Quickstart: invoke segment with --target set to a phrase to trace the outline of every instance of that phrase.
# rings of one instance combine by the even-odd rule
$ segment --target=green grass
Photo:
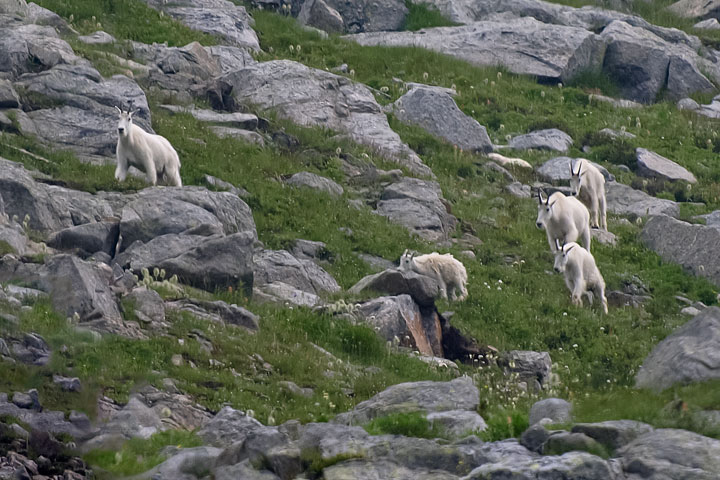
[[[414,31],[426,28],[457,25],[455,23],[448,20],[437,10],[431,6],[423,4],[417,4],[407,0],[406,5],[409,11],[401,30]]]
[[[169,456],[162,453],[167,447],[188,448],[202,445],[202,440],[190,432],[175,430],[169,430],[152,435],[149,439],[132,439],[125,443],[119,451],[95,450],[85,455],[86,460],[103,471],[114,475],[127,476],[138,474],[146,471],[163,462]]]
[[[370,435],[377,435],[388,434],[430,439],[437,438],[443,438],[445,433],[442,428],[431,424],[427,419],[423,413],[417,412],[411,413],[400,413],[392,414],[374,419],[363,427]]]

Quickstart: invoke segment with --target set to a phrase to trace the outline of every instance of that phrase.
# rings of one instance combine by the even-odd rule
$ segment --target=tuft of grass
[[[429,439],[436,438],[444,438],[444,433],[442,429],[436,425],[432,425],[427,419],[424,413],[420,412],[411,412],[409,413],[395,413],[374,419],[363,427],[370,435],[378,435],[387,434]]]
[[[125,476],[138,474],[146,471],[165,461],[168,456],[162,452],[168,447],[187,448],[201,446],[203,441],[192,432],[180,430],[168,430],[154,434],[147,439],[132,439],[126,442],[119,451],[94,450],[84,455],[85,461],[111,474]]]
[[[217,43],[214,37],[207,34],[196,31],[148,6],[146,2],[134,0],[37,0],[39,5],[60,15],[82,34],[89,34],[102,29],[119,40],[131,40],[150,44],[167,42],[169,46],[183,46],[196,40],[204,45],[213,45]]]
[[[416,31],[425,28],[448,26],[455,26],[457,24],[444,17],[434,6],[426,4],[416,3],[408,0],[405,2],[409,11],[401,30],[412,31]]]
[[[529,426],[528,416],[527,411],[523,412],[513,410],[497,409],[491,416],[484,418],[488,427],[485,431],[481,432],[480,437],[486,441],[497,441],[509,438],[518,438]]]

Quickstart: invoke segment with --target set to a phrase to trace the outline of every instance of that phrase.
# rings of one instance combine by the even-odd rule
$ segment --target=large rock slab
[[[244,7],[227,0],[184,0],[174,1],[170,3],[163,0],[146,0],[149,5],[167,13],[193,29],[223,38],[226,44],[256,51],[260,50],[258,39],[256,34],[252,28],[254,21]]]
[[[645,103],[654,102],[661,89],[666,88],[669,95],[677,99],[685,97],[690,93],[698,91],[709,92],[714,90],[712,83],[705,77],[698,66],[697,55],[691,47],[679,44],[671,44],[649,31],[620,21],[615,21],[606,27],[600,35],[607,44],[603,66],[603,70],[616,82],[625,98]]]
[[[393,296],[407,294],[420,306],[432,306],[439,293],[439,286],[435,279],[410,271],[402,271],[394,268],[385,270],[381,272],[367,276],[350,288],[349,292],[357,294],[368,290],[388,294]]]
[[[149,107],[144,92],[134,81],[123,75],[117,75],[105,80],[92,66],[60,64],[48,70],[23,75],[15,84],[22,92],[21,96],[24,107],[31,110],[28,115],[33,122],[39,137],[52,145],[71,150],[83,156],[113,157],[117,140],[116,128],[117,124],[117,113],[114,106],[126,107],[131,101],[133,107],[140,110],[133,119],[145,130],[152,132]]]
[[[435,136],[441,138],[465,151],[488,153],[494,149],[485,127],[481,125],[474,119],[464,114],[458,107],[450,95],[437,89],[419,87],[412,89],[397,100],[393,105],[396,117],[404,123],[419,126]]]
[[[622,215],[628,215],[634,217],[641,217],[659,215],[668,215],[674,217],[679,215],[679,205],[675,202],[670,200],[653,197],[639,190],[636,190],[629,186],[618,182],[606,182],[606,192],[607,210],[612,213]]]
[[[695,275],[704,277],[720,287],[720,258],[717,254],[717,248],[720,243],[720,231],[712,227],[687,223],[664,215],[660,215],[649,219],[641,233],[641,240],[646,246],[660,255],[664,260],[679,264]]]
[[[89,65],[88,61],[76,55],[68,43],[61,39],[54,27],[31,24],[24,24],[20,21],[11,21],[3,24],[3,34],[0,40],[0,72],[5,72],[15,79],[24,73],[37,72],[48,69],[60,64],[75,65]]]
[[[392,221],[402,225],[412,232],[417,234],[425,240],[437,242],[447,240],[450,234],[455,227],[457,220],[448,210],[438,183],[414,178],[404,178],[400,181],[392,184],[385,188],[377,205],[377,213],[388,218]]]
[[[346,37],[363,45],[412,46],[424,48],[453,56],[480,66],[504,66],[513,73],[537,76],[542,81],[567,81],[577,72],[600,68],[604,42],[591,31],[581,28],[547,24],[529,17],[508,19],[501,22],[479,21],[465,26],[429,28],[418,32],[365,33]]]
[[[340,291],[340,287],[332,276],[311,260],[298,259],[285,250],[263,250],[254,254],[255,287],[280,282],[290,285],[302,291],[317,295],[336,292]]]
[[[479,402],[479,393],[471,378],[467,377],[461,377],[448,382],[442,382],[424,381],[400,384],[392,386],[368,400],[360,403],[351,411],[338,415],[333,421],[334,423],[349,424],[365,424],[374,418],[394,413],[409,412],[438,412],[452,410],[476,410]]]
[[[628,478],[657,478],[707,480],[715,479],[720,471],[720,440],[705,437],[689,431],[670,429],[658,429],[650,433],[641,436],[618,451],[624,471],[629,474]]]
[[[716,0],[680,0],[666,8],[669,10],[679,16],[686,18],[705,18],[709,19],[713,18],[717,18],[720,13],[720,1]]]
[[[344,190],[341,186],[332,180],[322,176],[308,172],[299,172],[292,175],[287,181],[288,184],[300,187],[306,187],[325,192],[334,197],[338,197],[343,194]]]
[[[540,149],[564,152],[568,151],[573,142],[572,138],[563,131],[556,129],[547,129],[531,132],[527,134],[514,137],[511,139],[508,145],[510,148],[522,150],[533,149]]]
[[[252,258],[255,239],[252,233],[245,231],[228,235],[217,235],[206,236],[186,234],[170,234],[158,236],[146,243],[136,242],[114,260],[121,266],[139,272],[145,267],[151,270],[155,267],[166,270],[167,276],[177,275],[181,282],[210,291],[229,288],[243,288],[247,295],[251,294],[253,282]]]
[[[110,287],[113,280],[112,269],[105,264],[86,262],[74,256],[63,254],[51,258],[41,269],[38,283],[42,290],[49,293],[54,309],[69,317],[77,314],[81,325],[103,333],[112,333],[134,338],[145,338],[136,323],[124,321]]]
[[[446,472],[437,470],[433,471],[422,469],[410,469],[392,462],[385,460],[376,461],[368,460],[349,460],[331,466],[323,470],[323,478],[326,480],[346,480],[362,478],[366,480],[383,480],[391,478],[395,480],[453,480],[461,478]]]
[[[509,458],[497,463],[489,463],[481,466],[472,471],[465,479],[470,480],[492,480],[506,478],[516,480],[534,480],[542,478],[553,478],[595,480],[604,480],[616,478],[607,462],[601,458],[584,452],[569,452],[559,456],[546,456],[535,458],[528,458],[520,461],[516,458]]]
[[[113,216],[113,211],[110,205],[103,199],[95,195],[36,182],[31,175],[21,164],[0,158],[0,212],[4,212],[9,217],[17,216],[19,220],[29,217],[28,226],[34,230],[46,234],[77,225],[94,221]]]
[[[51,235],[47,242],[48,246],[61,250],[72,250],[78,253],[81,257],[86,257],[98,252],[103,252],[107,254],[111,257],[114,256],[119,234],[119,226],[117,220],[104,221],[87,223],[61,230]]]
[[[347,78],[317,69],[313,69],[293,61],[280,60],[260,63],[225,75],[221,80],[232,86],[234,96],[242,103],[252,104],[260,108],[276,110],[281,116],[303,126],[319,126],[339,131],[358,143],[370,147],[384,156],[405,166],[416,174],[432,176],[432,172],[389,126],[386,116],[370,91],[366,86],[353,82]]]
[[[652,151],[642,148],[636,149],[637,163],[637,173],[641,176],[651,178],[658,178],[673,181],[682,180],[691,183],[696,183],[697,179],[693,174],[683,167],[672,161]]]
[[[720,337],[720,308],[714,307],[709,307],[670,335],[656,346],[644,361],[636,377],[636,386],[643,388],[651,388],[657,390],[663,390],[677,384],[684,384],[720,378],[720,352],[717,348]]]

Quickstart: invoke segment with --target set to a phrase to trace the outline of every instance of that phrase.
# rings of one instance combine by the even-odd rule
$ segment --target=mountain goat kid
[[[538,214],[536,222],[537,227],[546,230],[548,242],[553,253],[557,251],[556,239],[562,244],[575,241],[581,236],[586,250],[590,252],[591,237],[589,223],[589,213],[587,207],[574,197],[567,197],[561,192],[556,192],[543,198],[544,193],[541,189],[538,193]]]
[[[598,168],[593,165],[587,160],[581,158],[574,162],[571,159],[570,166],[570,171],[571,175],[570,182],[571,192],[573,196],[577,196],[582,203],[588,208],[591,216],[590,223],[592,228],[599,228],[607,230],[605,186],[605,178]],[[576,166],[577,172],[574,171]]]
[[[582,295],[590,292],[599,297],[604,313],[608,314],[608,306],[605,294],[605,283],[592,254],[574,242],[567,243],[561,246],[560,242],[556,241],[557,251],[555,255],[554,269],[558,272],[563,273],[566,285],[571,292],[572,303],[577,306],[582,306]]]
[[[436,280],[440,287],[440,295],[447,300],[449,291],[451,300],[463,301],[467,297],[468,293],[466,287],[467,277],[467,273],[463,264],[454,258],[452,254],[439,254],[436,252],[415,257],[416,253],[405,250],[400,260],[400,270],[407,271],[412,271],[432,278]],[[461,293],[457,297],[457,291]]]
[[[153,185],[157,184],[158,176],[162,176],[169,185],[182,186],[179,170],[181,165],[178,155],[168,140],[159,135],[149,133],[133,123],[132,118],[137,111],[129,111],[125,112],[116,106],[119,113],[118,138],[116,153],[117,159],[117,166],[115,172],[115,178],[121,182],[125,180],[130,164],[145,172],[148,182]]]

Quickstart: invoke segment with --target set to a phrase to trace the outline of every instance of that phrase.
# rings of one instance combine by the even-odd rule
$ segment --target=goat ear
[[[402,259],[402,257],[406,257],[408,254],[408,249],[405,249],[401,257]]]
[[[139,112],[141,110],[139,109],[135,109],[131,111],[129,111],[129,115],[132,119],[132,116]]]
[[[538,199],[540,204],[547,204],[548,198],[547,194],[545,193],[543,189],[539,189],[538,192]],[[546,198],[543,198],[543,194],[544,196]]]
[[[117,106],[113,107],[120,113],[122,113],[122,109]]]
[[[572,245],[566,250],[565,249],[565,254],[569,253],[569,251],[570,251],[576,246]]]
[[[563,245],[561,245],[559,239],[557,238],[555,239],[556,247],[558,250],[562,250]]]

